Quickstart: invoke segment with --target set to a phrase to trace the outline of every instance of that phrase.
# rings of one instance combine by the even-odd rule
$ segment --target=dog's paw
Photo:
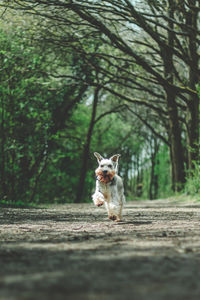
[[[121,222],[122,221],[120,217],[115,215],[109,215],[108,218],[113,221],[117,222]]]
[[[95,206],[99,207],[103,205],[104,203],[104,199],[103,194],[102,194],[99,192],[95,192],[95,193],[92,197],[93,201],[95,205]]]
[[[102,206],[104,203],[104,201],[99,199],[98,198],[95,202],[95,205],[98,207]]]
[[[109,219],[114,221],[117,220],[117,216],[113,215],[109,215],[108,217]]]

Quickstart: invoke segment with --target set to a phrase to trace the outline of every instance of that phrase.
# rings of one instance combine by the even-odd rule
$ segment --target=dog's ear
[[[113,155],[110,159],[111,160],[115,163],[117,163],[119,158],[121,155],[119,154],[115,154],[117,155]]]
[[[100,162],[103,158],[99,153],[95,152],[94,153],[95,158],[96,157],[98,162]]]

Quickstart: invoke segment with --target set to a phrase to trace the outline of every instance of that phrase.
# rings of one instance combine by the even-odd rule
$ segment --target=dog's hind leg
[[[114,221],[119,222],[121,221],[122,205],[118,205],[111,203],[109,203],[105,202],[105,206],[107,210],[108,216],[109,219]]]
[[[112,208],[110,204],[111,203],[109,203],[105,201],[105,206],[108,214],[108,218],[111,220],[116,220],[116,217],[112,210]]]

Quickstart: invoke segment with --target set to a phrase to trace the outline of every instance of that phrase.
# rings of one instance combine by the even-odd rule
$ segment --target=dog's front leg
[[[93,201],[96,206],[98,206],[98,207],[103,205],[105,200],[104,196],[103,195],[99,190],[99,183],[97,180],[96,184],[96,188],[95,192],[92,196]]]
[[[104,203],[104,199],[103,194],[99,192],[95,192],[92,196],[93,201],[96,206],[98,206],[98,207],[103,205]]]

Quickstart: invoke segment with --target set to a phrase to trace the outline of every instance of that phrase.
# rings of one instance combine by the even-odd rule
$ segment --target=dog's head
[[[118,170],[118,160],[120,156],[120,154],[113,155],[113,156],[108,159],[103,158],[99,153],[95,152],[94,154],[98,161],[99,165],[95,172],[98,179],[100,181],[104,183],[106,183],[111,182]]]

